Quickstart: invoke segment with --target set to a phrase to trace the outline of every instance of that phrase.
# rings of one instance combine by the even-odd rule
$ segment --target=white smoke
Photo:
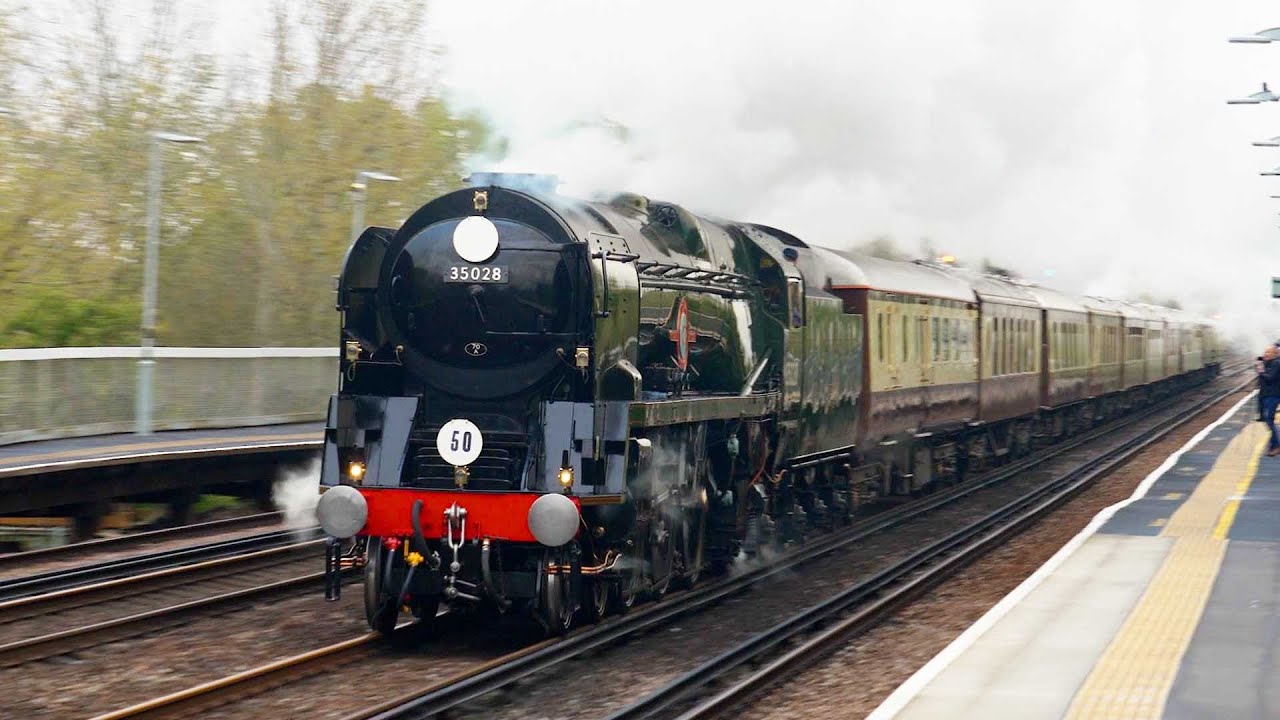
[[[292,528],[308,528],[317,525],[315,509],[319,499],[319,488],[321,464],[318,457],[303,468],[285,471],[274,483],[272,496],[275,506],[285,514],[287,527]]]
[[[1270,274],[1280,275],[1275,226],[1280,180],[1255,174],[1280,162],[1280,152],[1248,147],[1250,141],[1280,134],[1276,107],[1226,106],[1224,99],[1253,92],[1264,79],[1280,84],[1274,47],[1227,45],[1226,37],[1274,26],[1280,14],[1258,0],[1224,4],[1183,0],[1101,4],[1017,0],[772,2],[694,3],[678,0],[489,3],[440,0],[432,5],[432,28],[444,47],[442,80],[456,105],[484,113],[510,144],[500,170],[559,173],[568,193],[621,188],[681,202],[699,211],[778,225],[818,244],[844,248],[886,234],[913,252],[922,239],[975,265],[984,256],[1061,289],[1130,298],[1143,292],[1180,299],[1188,309],[1215,315],[1253,340],[1280,337],[1280,322],[1268,298]]]

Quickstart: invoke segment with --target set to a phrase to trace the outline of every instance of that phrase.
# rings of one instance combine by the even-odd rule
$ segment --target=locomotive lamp
[[[469,470],[468,466],[455,466],[454,471],[454,479],[455,485],[459,488],[465,488],[469,481]]]
[[[348,363],[353,363],[358,360],[361,350],[360,343],[355,340],[347,340],[344,345],[345,357]]]
[[[364,463],[359,461],[354,461],[348,464],[348,476],[354,483],[360,484],[366,472],[366,467]]]
[[[559,483],[566,491],[570,488],[574,481],[574,469],[570,463],[568,450],[564,450],[562,456],[562,464],[559,470],[557,477]]]
[[[587,347],[578,347],[575,351],[574,358],[575,366],[579,369],[588,369],[590,362],[590,349]]]

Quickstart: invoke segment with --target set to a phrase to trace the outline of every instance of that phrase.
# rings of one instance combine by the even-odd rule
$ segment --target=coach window
[[[1030,341],[1029,321],[1025,318],[1020,321],[1020,368],[1022,372],[1026,372],[1030,371],[1029,352]]]
[[[1001,375],[1003,370],[1002,347],[1002,337],[1001,328],[1003,320],[998,318],[993,321],[992,333],[993,375],[997,376]]]
[[[1030,335],[1029,320],[1024,318],[1020,323],[1021,327],[1020,339],[1021,343],[1020,348],[1020,364],[1022,372],[1026,372],[1030,371]]]
[[[1022,334],[1022,328],[1023,322],[1021,318],[1012,320],[1013,330],[1012,356],[1010,372],[1022,372],[1022,345],[1023,341]]]
[[[909,318],[904,314],[901,319],[901,359],[904,364],[909,361]]]
[[[883,313],[877,312],[876,316],[877,324],[876,338],[877,346],[877,355],[879,362],[884,363],[884,318]]]
[[[1018,333],[1017,328],[1018,322],[1016,318],[1010,318],[1007,325],[1008,335],[1008,342],[1007,347],[1008,353],[1006,369],[1008,373],[1012,374],[1018,372],[1017,355],[1017,351]]]
[[[1009,322],[1007,318],[1000,318],[998,325],[997,341],[999,356],[999,360],[1000,366],[997,374],[1002,375],[1008,373],[1008,324]]]

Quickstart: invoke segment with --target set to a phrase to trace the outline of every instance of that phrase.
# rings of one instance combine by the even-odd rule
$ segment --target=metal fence
[[[156,430],[249,426],[323,419],[329,395],[337,389],[337,348],[162,348],[155,348],[154,425]],[[97,347],[0,350],[0,445],[46,438],[129,432],[134,429],[139,347]]]

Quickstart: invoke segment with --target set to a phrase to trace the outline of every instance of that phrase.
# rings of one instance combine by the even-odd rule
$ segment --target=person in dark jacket
[[[1276,408],[1280,405],[1280,359],[1277,359],[1277,350],[1273,345],[1265,350],[1263,356],[1263,368],[1259,375],[1259,393],[1263,400],[1263,414],[1271,435],[1267,456],[1273,456],[1280,455],[1280,438],[1275,423]]]
[[[1264,367],[1264,359],[1261,355],[1255,358],[1255,369],[1257,376],[1257,383],[1259,388],[1259,392],[1257,396],[1257,411],[1258,415],[1257,422],[1266,422],[1266,418],[1264,412],[1264,398],[1260,391],[1262,380],[1262,374]]]

